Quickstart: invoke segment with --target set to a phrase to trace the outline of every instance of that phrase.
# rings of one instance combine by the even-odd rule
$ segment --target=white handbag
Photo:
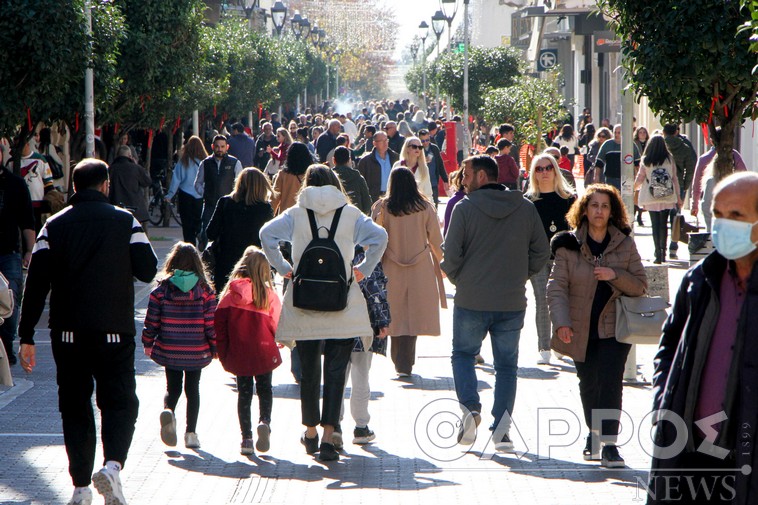
[[[633,297],[621,296],[615,300],[616,314],[615,337],[618,342],[629,344],[658,344],[661,336],[662,327],[667,317],[668,302],[661,297],[651,297],[647,296]]]

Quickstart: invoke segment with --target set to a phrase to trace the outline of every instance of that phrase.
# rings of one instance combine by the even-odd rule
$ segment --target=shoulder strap
[[[338,208],[335,212],[329,231],[328,239],[334,240],[338,224],[343,210],[345,206],[343,206]]]
[[[307,212],[313,239],[317,239],[319,238],[318,233],[318,228],[313,210],[309,209],[306,209]]]

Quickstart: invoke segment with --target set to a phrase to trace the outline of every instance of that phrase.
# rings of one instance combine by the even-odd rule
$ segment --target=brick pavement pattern
[[[645,481],[650,462],[649,419],[643,420],[651,405],[650,385],[637,384],[624,387],[624,407],[630,416],[619,441],[630,439],[621,449],[628,468],[608,471],[581,459],[585,436],[577,381],[572,363],[554,360],[551,366],[538,366],[533,307],[530,303],[521,339],[518,389],[512,434],[518,454],[494,454],[487,438],[494,380],[489,343],[482,345],[485,364],[476,368],[485,411],[476,442],[469,448],[455,444],[460,413],[455,397],[450,360],[453,308],[442,311],[443,337],[419,337],[417,364],[412,378],[397,380],[390,360],[377,356],[372,365],[371,427],[378,436],[372,445],[352,445],[353,422],[349,415],[343,422],[345,448],[339,462],[324,464],[307,455],[298,440],[301,433],[299,391],[289,372],[289,352],[282,352],[285,362],[274,373],[274,400],[270,452],[249,457],[241,456],[234,379],[215,361],[203,371],[201,382],[201,411],[197,430],[202,446],[195,451],[182,447],[186,404],[182,398],[176,410],[180,445],[171,449],[160,442],[158,417],[163,405],[164,371],[142,354],[139,343],[136,355],[137,385],[140,409],[134,441],[121,478],[129,504],[163,504],[304,503],[355,504],[387,501],[409,503],[468,503],[505,502],[552,504],[638,503],[646,497],[638,480]],[[38,330],[38,367],[26,377],[17,365],[13,370],[17,385],[0,390],[0,504],[65,504],[72,493],[57,404],[57,387],[47,330]],[[179,227],[150,229],[149,235],[161,259],[181,233]],[[135,318],[140,329],[151,286],[136,283]],[[637,360],[642,377],[651,378],[654,346],[638,347]],[[650,227],[637,228],[637,242],[644,260],[652,261]],[[673,294],[686,268],[684,259],[670,267],[670,288]]]

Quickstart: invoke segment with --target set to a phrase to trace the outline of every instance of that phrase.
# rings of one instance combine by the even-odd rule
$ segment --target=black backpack
[[[346,309],[349,289],[352,279],[352,275],[347,279],[344,259],[334,238],[342,211],[344,206],[337,209],[334,215],[327,238],[320,238],[314,212],[306,208],[313,238],[303,252],[293,279],[293,305],[300,309],[320,311],[340,311]]]

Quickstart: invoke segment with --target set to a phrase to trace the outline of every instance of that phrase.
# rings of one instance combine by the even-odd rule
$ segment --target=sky
[[[438,0],[384,0],[388,5],[392,6],[395,10],[400,27],[397,42],[395,57],[398,58],[405,47],[410,44],[413,38],[418,32],[418,26],[422,20],[426,20],[431,28],[431,17],[440,7]],[[430,27],[430,34],[433,39],[433,35]],[[431,41],[427,38],[427,44]]]

